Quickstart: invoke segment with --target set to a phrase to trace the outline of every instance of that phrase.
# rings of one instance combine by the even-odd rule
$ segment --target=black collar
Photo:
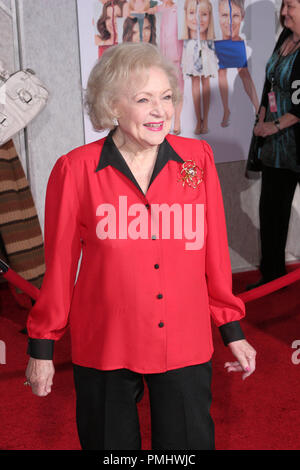
[[[110,131],[106,138],[101,152],[99,161],[95,172],[99,171],[110,165],[112,166],[121,172],[134,183],[137,188],[144,194],[127,164],[124,158],[116,146],[112,138],[113,132],[115,131]],[[170,160],[173,160],[181,163],[185,162],[174,150],[165,138],[160,146],[151,178],[149,183],[149,187],[159,173]]]

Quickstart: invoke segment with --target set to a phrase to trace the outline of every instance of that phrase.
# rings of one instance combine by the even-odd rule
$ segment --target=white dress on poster
[[[218,60],[216,54],[215,55],[214,41],[210,40],[210,41],[194,39],[184,40],[184,46],[182,60],[182,70],[185,75],[196,76],[213,77],[217,76],[218,68]]]

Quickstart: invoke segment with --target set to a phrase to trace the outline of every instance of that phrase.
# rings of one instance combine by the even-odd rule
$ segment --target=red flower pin
[[[182,168],[180,172],[180,178],[177,180],[182,182],[183,186],[186,184],[191,187],[195,189],[197,188],[199,184],[203,181],[203,177],[204,173],[203,169],[199,168],[194,160],[187,160],[182,164]]]

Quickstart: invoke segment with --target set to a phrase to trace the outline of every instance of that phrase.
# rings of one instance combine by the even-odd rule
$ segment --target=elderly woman
[[[52,361],[53,345],[70,325],[77,406],[77,426],[82,449],[117,449],[138,450],[141,446],[137,406],[143,395],[144,377],[149,389],[152,429],[152,449],[214,449],[214,427],[210,412],[211,359],[213,351],[210,317],[214,321],[237,361],[224,364],[228,371],[242,371],[244,379],[255,370],[255,351],[244,338],[239,322],[244,315],[244,304],[232,294],[230,263],[221,193],[211,147],[205,142],[169,135],[174,108],[179,98],[175,71],[154,45],[146,43],[124,43],[107,50],[91,72],[87,89],[87,103],[90,117],[96,129],[111,129],[107,137],[73,150],[57,160],[49,179],[46,198],[45,241],[46,272],[40,296],[30,313],[27,325],[29,336],[29,363],[25,374],[34,394],[42,396],[49,395],[53,383],[54,369]],[[78,277],[75,281],[81,250],[82,258]]]
[[[259,119],[254,129],[254,134],[263,138],[263,144],[259,155],[262,165],[262,179],[259,212],[260,220],[261,256],[260,269],[262,277],[257,283],[248,286],[248,290],[264,284],[286,274],[285,259],[285,249],[287,237],[292,203],[296,187],[300,180],[300,113],[299,90],[300,64],[300,0],[283,0],[281,10],[281,24],[283,28],[273,52],[267,64],[265,81],[259,115]]]

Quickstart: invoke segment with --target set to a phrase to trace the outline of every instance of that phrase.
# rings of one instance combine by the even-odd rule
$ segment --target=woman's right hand
[[[28,381],[32,389],[32,393],[38,396],[47,396],[51,392],[51,388],[53,384],[53,379],[55,371],[54,366],[52,360],[36,359],[30,357],[25,374]]]
[[[262,122],[258,121],[258,122],[255,126],[253,130],[254,135],[257,136],[261,136],[264,128],[264,124],[266,123]]]
[[[266,108],[262,106],[260,109],[259,114],[259,118],[257,123],[254,128],[253,132],[255,136],[260,136],[263,130],[263,126],[266,113]]]

